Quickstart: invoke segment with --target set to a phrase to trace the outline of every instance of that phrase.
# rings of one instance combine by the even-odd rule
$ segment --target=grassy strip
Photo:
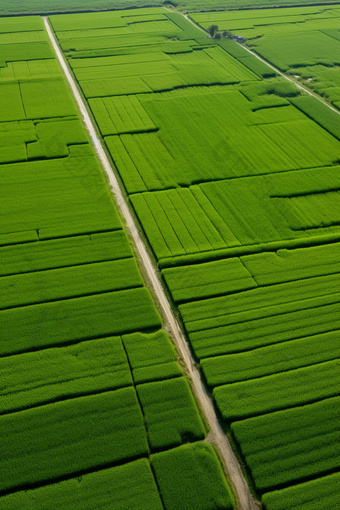
[[[209,443],[198,442],[194,444],[187,444],[174,449],[151,456],[151,465],[154,471],[164,505],[165,510],[193,510],[209,510],[213,509],[224,510],[230,510],[234,508],[233,503],[234,498],[224,476],[223,471],[215,451]]]
[[[120,337],[83,342],[72,346],[49,349],[2,358],[0,362],[2,385],[0,396],[0,408],[2,413],[15,411],[70,397],[103,391],[116,389],[133,384],[129,366]]]
[[[219,318],[227,315],[245,313],[258,310],[270,307],[282,305],[317,297],[326,296],[336,292],[340,281],[340,275],[330,275],[291,282],[260,288],[250,290],[230,296],[223,296],[181,305],[179,306],[183,319],[188,326],[188,330],[201,330],[201,324],[197,329],[194,325],[189,326],[190,323],[211,319],[212,323]]]
[[[309,96],[302,96],[290,99],[291,103],[298,108],[309,117],[320,125],[325,129],[331,134],[340,140],[340,131],[339,116],[336,112],[331,110],[328,106],[320,101],[316,98],[308,95]]]
[[[287,371],[310,365],[335,359],[340,357],[340,348],[338,343],[339,331],[331,331],[331,332],[263,347],[246,352],[204,359],[201,362],[201,367],[207,382],[209,386],[214,386],[242,381]]]
[[[163,330],[151,334],[133,333],[122,337],[123,343],[128,356],[130,365],[132,369],[133,377],[136,384],[166,379],[174,377],[181,376],[182,372],[180,367],[176,360],[177,354],[172,343],[169,338],[168,334]]]
[[[70,156],[66,158],[61,158],[49,160],[41,160],[7,165],[3,165],[1,171],[1,198],[2,204],[0,221],[1,225],[1,233],[5,233],[35,229],[39,231],[40,240],[79,234],[86,234],[121,229],[121,223],[115,210],[110,193],[107,187],[93,151],[88,145],[70,146]],[[15,199],[12,192],[15,187]]]
[[[137,330],[161,328],[161,319],[156,309],[148,290],[141,288],[97,295],[13,309],[0,312],[1,320],[1,354],[13,354],[46,347],[56,346],[99,337],[105,337]]]
[[[306,404],[318,400],[336,396],[339,391],[340,366],[338,360],[326,362],[248,381],[236,383],[218,387],[213,392],[215,400],[224,420],[228,421],[240,419]]]
[[[268,285],[291,281],[298,279],[315,277],[339,272],[340,243],[332,244],[292,250],[279,250],[275,253],[272,252],[246,256],[241,258],[243,263],[253,276],[259,285]]]
[[[226,294],[237,291],[247,290],[258,286],[249,272],[238,258],[233,258],[204,264],[188,266],[183,266],[178,268],[162,270],[162,273],[168,286],[175,303],[179,303],[196,299],[203,298],[212,297],[217,295]]]
[[[71,267],[4,277],[0,279],[0,309],[40,303],[104,292],[134,288],[143,286],[143,281],[135,260],[127,259],[75,266]]]
[[[147,459],[140,459],[121,466],[101,470],[55,484],[51,484],[34,490],[21,491],[5,496],[0,500],[2,510],[17,510],[21,509],[30,510],[54,510],[58,508],[72,508],[72,510],[106,510],[110,508],[117,510],[125,510],[130,507],[136,510],[163,510],[163,508],[153,476]]]
[[[121,230],[112,232],[72,237],[68,238],[51,240],[38,243],[34,243],[4,247],[0,249],[0,274],[3,276],[57,268],[71,266],[122,259],[132,257],[132,251],[126,233]]]
[[[98,467],[147,454],[148,449],[143,420],[134,389],[127,388],[111,392],[78,398],[6,415],[0,418],[2,432],[1,439],[3,455],[2,463],[3,473],[0,487],[0,491],[26,488],[37,483],[49,481]]]
[[[262,416],[233,423],[231,429],[240,447],[252,474],[256,488],[261,492],[266,492],[288,483],[303,481],[309,477],[325,474],[340,467],[339,451],[339,424],[340,398],[336,397],[305,406],[277,412]]]
[[[137,386],[137,393],[142,406],[151,449],[154,451],[179,445],[185,442],[198,440],[205,438],[205,429],[189,385],[185,378],[174,379],[140,385]]]
[[[243,323],[232,324],[228,326],[190,333],[189,335],[194,351],[198,358],[241,352],[281,342],[284,342],[308,336],[332,331],[340,328],[339,312],[340,308],[339,302],[315,308],[309,308],[279,315],[257,319]]]
[[[297,249],[321,245],[327,243],[338,242],[340,237],[339,233],[326,233],[318,236],[313,236],[306,238],[276,241],[256,244],[239,246],[207,252],[171,257],[167,256],[161,257],[158,262],[158,267],[162,269],[203,262],[209,262],[229,257],[246,256],[253,254],[259,254],[270,251],[287,250]],[[142,217],[140,221],[144,221]]]
[[[262,500],[265,506],[266,510],[286,510],[288,504],[290,510],[320,510],[320,508],[336,510],[340,510],[340,502],[338,497],[340,490],[340,473],[335,473],[324,477],[280,490],[271,492],[264,494]]]

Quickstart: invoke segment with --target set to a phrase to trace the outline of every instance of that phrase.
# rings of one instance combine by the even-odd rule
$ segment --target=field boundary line
[[[62,69],[71,89],[81,114],[83,122],[89,134],[92,145],[107,175],[118,206],[126,222],[125,227],[129,230],[156,296],[166,321],[165,327],[169,332],[185,364],[192,382],[194,393],[204,413],[210,428],[209,440],[217,449],[227,468],[227,474],[238,499],[238,508],[245,510],[257,510],[258,507],[249,489],[238,462],[225,433],[216,415],[212,399],[208,393],[192,357],[189,346],[172,311],[170,304],[163,289],[152,261],[139,233],[138,229],[120,188],[119,183],[99,138],[76,85],[60,50],[48,21],[47,17],[42,17],[48,35]]]

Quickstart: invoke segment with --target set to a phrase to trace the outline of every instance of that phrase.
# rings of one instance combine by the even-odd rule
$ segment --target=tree
[[[208,31],[211,37],[215,37],[215,35],[218,30],[218,26],[216,25],[211,25],[208,27]]]
[[[222,36],[230,39],[232,38],[232,35],[230,31],[226,30],[224,32],[223,30]]]
[[[215,36],[215,39],[221,39],[222,37],[221,33],[217,32]]]

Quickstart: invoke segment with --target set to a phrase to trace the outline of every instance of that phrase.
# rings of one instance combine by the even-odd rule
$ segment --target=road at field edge
[[[166,328],[169,332],[187,368],[188,374],[192,381],[193,389],[199,402],[200,406],[205,414],[210,430],[207,440],[215,446],[226,465],[230,481],[234,486],[241,510],[258,510],[258,507],[251,494],[238,462],[226,436],[217,418],[212,401],[208,393],[192,358],[189,346],[176,320],[158,277],[155,268],[140,236],[136,225],[122,193],[117,179],[100,141],[84,104],[65,61],[46,17],[42,17],[48,34],[60,64],[72,91],[80,111],[85,125],[95,150],[107,175],[118,205],[126,222],[126,226],[132,237],[154,291],[158,299],[167,323]]]
[[[309,95],[315,98],[335,112],[335,113],[340,114],[340,110],[333,107],[325,101],[319,96],[303,86],[293,79],[289,77],[260,56],[255,52],[252,51],[243,44],[237,43],[238,44],[252,55],[265,64],[273,70],[279,75],[292,83],[300,89]],[[201,27],[192,20],[187,14],[183,16],[197,28],[199,29],[207,35],[207,32]]]

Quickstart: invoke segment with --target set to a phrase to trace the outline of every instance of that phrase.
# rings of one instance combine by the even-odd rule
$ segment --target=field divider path
[[[301,90],[311,96],[315,98],[335,112],[340,115],[340,111],[332,106],[321,98],[319,95],[315,94],[308,89],[303,86],[293,79],[289,77],[267,61],[261,57],[255,52],[252,51],[243,44],[237,43],[240,46],[250,53],[250,54],[254,56],[263,63],[265,64],[273,70],[279,75],[292,83]],[[183,16],[197,28],[199,29],[207,35],[207,32],[201,27],[192,20],[188,14]]]
[[[118,205],[126,222],[126,227],[130,232],[156,296],[163,311],[164,316],[167,322],[166,328],[170,333],[188,370],[188,374],[192,381],[193,388],[197,399],[206,417],[210,430],[207,440],[216,447],[227,468],[230,481],[233,485],[238,499],[238,507],[242,510],[257,510],[258,506],[251,493],[244,477],[237,459],[221,426],[215,412],[213,402],[202,380],[192,357],[189,346],[174,316],[170,305],[159,279],[155,268],[140,236],[135,222],[123,195],[116,177],[92,122],[75,83],[65,61],[46,17],[42,16],[45,27],[58,59],[81,113],[83,122],[90,135],[91,141],[102,165],[107,175]]]

